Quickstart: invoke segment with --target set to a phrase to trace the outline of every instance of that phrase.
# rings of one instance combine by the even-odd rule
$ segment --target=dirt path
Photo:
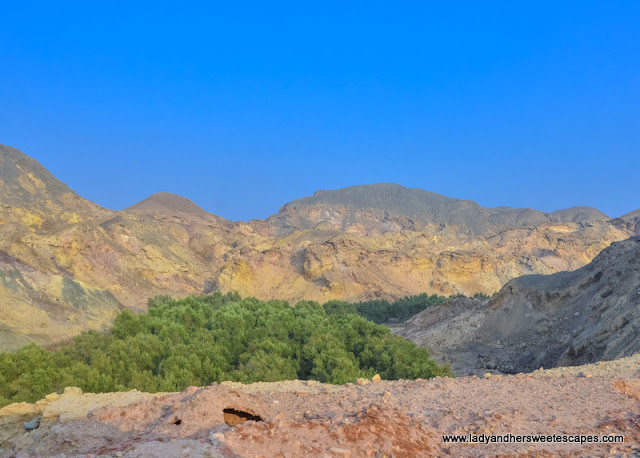
[[[640,355],[618,361],[574,368],[564,368],[524,375],[386,382],[337,386],[301,381],[244,385],[229,383],[203,388],[192,387],[181,393],[152,395],[136,392],[102,395],[80,394],[75,390],[35,405],[12,405],[0,411],[0,456],[58,455],[139,456],[307,456],[511,456],[640,456]],[[442,434],[483,434],[624,434],[625,444],[533,444],[451,445],[442,442]],[[39,428],[25,432],[24,422],[40,418]],[[255,420],[242,423],[249,415]]]

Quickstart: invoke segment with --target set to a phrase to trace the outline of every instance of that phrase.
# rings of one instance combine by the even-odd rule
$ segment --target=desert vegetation
[[[348,314],[357,314],[375,323],[402,322],[431,306],[438,304],[447,300],[449,298],[435,294],[431,295],[424,293],[418,295],[410,296],[406,296],[391,302],[387,300],[373,300],[354,303],[349,303],[341,301],[332,301],[328,302],[324,305],[328,314],[335,314],[339,315]]]
[[[379,373],[383,379],[411,379],[453,375],[448,367],[439,366],[425,351],[414,344],[391,334],[388,329],[353,313],[336,313],[337,308],[331,305],[326,308],[315,302],[301,302],[292,307],[287,301],[262,301],[255,299],[243,299],[236,294],[214,294],[176,300],[166,297],[150,299],[148,313],[135,314],[127,310],[120,313],[109,332],[85,332],[55,351],[48,351],[34,344],[27,345],[15,353],[0,353],[0,406],[13,402],[28,401],[32,402],[67,386],[78,386],[87,392],[103,392],[136,389],[150,392],[181,390],[192,385],[206,385],[227,380],[244,382],[271,381],[298,379],[340,384]]]

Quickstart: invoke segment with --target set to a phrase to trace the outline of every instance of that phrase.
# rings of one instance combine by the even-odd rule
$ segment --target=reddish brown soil
[[[66,402],[78,412],[83,399],[92,395],[67,394],[54,401],[42,416],[40,428],[27,433],[21,425],[35,416],[0,413],[0,425],[4,431],[16,431],[0,444],[0,456],[66,455],[131,456],[245,456],[249,457],[382,456],[406,457],[437,456],[640,456],[640,356],[614,362],[581,368],[560,369],[525,375],[387,382],[358,385],[334,386],[298,381],[248,385],[226,384],[200,388],[192,387],[183,392],[146,397],[132,405],[96,407],[96,396],[91,397],[91,412],[73,417],[51,417],[47,412],[62,412]],[[442,442],[442,434],[489,434],[623,434],[625,444],[554,444],[450,445]],[[142,394],[121,393],[134,399]],[[253,420],[240,423],[247,416]]]

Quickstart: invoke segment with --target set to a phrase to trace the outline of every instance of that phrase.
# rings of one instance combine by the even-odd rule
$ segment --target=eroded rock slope
[[[509,281],[495,297],[488,301],[461,298],[435,306],[413,317],[400,334],[435,352],[440,358],[449,359],[457,373],[492,370],[510,373],[531,371],[537,368],[584,364],[628,356],[640,350],[640,237],[636,236],[619,242],[604,250],[589,264],[577,270],[546,275],[528,275]]]
[[[593,208],[581,207],[549,213],[528,209],[484,208],[473,202],[388,183],[321,192],[285,205],[280,212],[265,220],[232,222],[207,212],[188,199],[168,193],[158,193],[122,211],[106,210],[74,193],[36,161],[16,149],[0,145],[0,350],[13,350],[32,340],[44,345],[67,339],[84,329],[105,329],[122,307],[145,309],[147,298],[159,294],[182,296],[216,289],[264,299],[311,300],[390,298],[422,293],[455,294],[493,293],[512,278],[531,273],[550,273],[583,267],[613,241],[622,240],[636,233],[640,221],[634,213],[614,220]]]

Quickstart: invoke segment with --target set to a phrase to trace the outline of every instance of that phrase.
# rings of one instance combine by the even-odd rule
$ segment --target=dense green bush
[[[331,301],[325,304],[325,308],[328,314],[334,315],[336,314],[340,315],[352,313],[357,314],[369,320],[379,324],[395,321],[400,322],[406,320],[430,306],[440,303],[448,299],[446,297],[424,293],[416,296],[407,296],[392,302],[385,300],[374,300],[356,303],[347,303],[339,301]]]
[[[426,352],[412,343],[392,335],[388,329],[353,314],[329,313],[316,302],[302,302],[293,307],[283,301],[261,301],[254,299],[242,299],[237,295],[216,293],[206,296],[175,300],[165,297],[150,300],[148,313],[135,314],[127,310],[118,315],[110,333],[88,332],[75,338],[73,343],[51,353],[32,343],[17,352],[0,354],[0,406],[13,402],[34,401],[53,391],[59,391],[66,386],[78,386],[89,392],[103,392],[136,389],[153,392],[181,390],[191,385],[203,385],[228,380],[245,382],[312,379],[330,383],[343,383],[380,373],[383,379],[410,379],[452,374],[449,368],[438,366]]]

